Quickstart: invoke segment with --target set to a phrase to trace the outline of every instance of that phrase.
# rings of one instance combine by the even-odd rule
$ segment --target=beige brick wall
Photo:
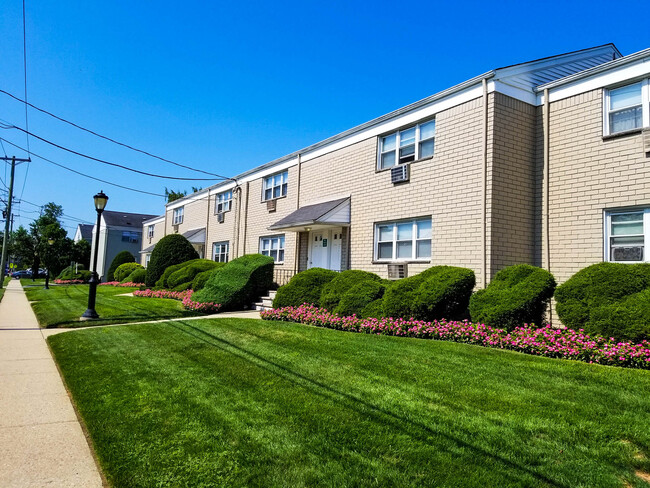
[[[487,190],[487,257],[488,281],[500,270],[510,265],[535,262],[535,164],[536,124],[536,110],[534,106],[499,93],[494,93],[489,95],[489,112]]]
[[[166,234],[176,233],[183,234],[191,230],[205,228],[208,220],[208,208],[209,202],[206,194],[205,194],[195,201],[191,201],[184,204],[184,211],[183,222],[179,224],[177,231],[173,224],[173,209],[166,209]],[[206,257],[210,257],[211,249],[206,249]]]
[[[206,259],[214,259],[213,252],[213,244],[216,242],[223,242],[225,241],[229,243],[229,259],[231,260],[238,257],[236,237],[237,231],[237,224],[239,208],[241,204],[241,192],[238,192],[233,189],[233,197],[231,205],[231,210],[223,214],[223,222],[217,222],[216,205],[217,194],[211,195],[209,203],[209,221],[207,235],[207,239],[208,247],[206,253]]]
[[[603,138],[603,92],[599,89],[550,104],[549,228],[550,246],[550,269],[560,284],[565,281],[573,274],[586,266],[603,260],[603,211],[620,207],[650,205],[650,159],[643,151],[641,134],[623,135],[611,138]]]
[[[154,223],[154,234],[153,238],[148,238],[148,230],[149,224],[144,224],[142,230],[142,241],[141,250],[157,244],[165,235],[164,222],[162,219],[161,221]],[[141,265],[145,266],[145,254],[140,254],[139,261]]]
[[[389,171],[376,172],[377,138],[372,138],[303,163],[302,168],[300,203],[304,205],[331,195],[338,198],[342,192],[351,194],[350,263],[350,267],[374,272],[386,277],[386,264],[374,264],[374,223],[431,215],[433,234],[431,263],[409,264],[409,273],[414,274],[432,265],[446,264],[469,267],[475,271],[480,281],[482,259],[480,242],[482,229],[482,99],[477,99],[437,114],[436,136],[434,157],[411,164],[411,178],[409,184],[391,185]]]

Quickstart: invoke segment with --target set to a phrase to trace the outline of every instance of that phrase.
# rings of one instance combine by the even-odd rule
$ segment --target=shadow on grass
[[[386,422],[396,429],[407,435],[425,442],[429,440],[430,436],[439,436],[444,438],[460,447],[473,451],[477,455],[501,464],[515,470],[526,473],[538,480],[554,487],[565,487],[566,485],[551,479],[523,465],[516,463],[476,445],[454,436],[385,409],[348,393],[337,390],[323,383],[308,377],[226,340],[181,320],[175,321],[187,328],[184,328],[174,323],[169,324],[174,328],[199,340],[250,363],[295,385],[308,389],[314,393],[328,400],[341,403],[360,414],[367,414],[367,410],[374,419],[381,422]]]

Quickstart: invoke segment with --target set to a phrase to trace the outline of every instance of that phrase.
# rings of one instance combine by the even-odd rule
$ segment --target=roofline
[[[405,114],[433,102],[454,94],[495,76],[495,70],[491,70],[425,98],[359,125],[318,142],[271,161],[263,164],[241,173],[227,180],[225,180],[203,189],[198,192],[183,197],[165,205],[174,204],[231,183],[244,178],[251,175],[295,158],[302,154],[310,152],[338,141],[379,124],[385,121]]]
[[[542,92],[546,89],[550,89],[588,77],[623,65],[637,61],[646,57],[650,56],[650,48],[648,48],[643,50],[608,62],[568,76],[539,86],[535,90],[537,93]]]
[[[142,221],[143,224],[145,224],[158,220],[164,220],[165,216],[165,214],[158,216]]]
[[[514,64],[495,69],[495,71],[538,62],[549,60],[555,58],[577,54],[600,49],[607,47],[612,47],[619,56],[623,57],[622,53],[617,48],[614,43],[607,43],[601,45],[572,51],[560,54],[548,56],[533,60]]]

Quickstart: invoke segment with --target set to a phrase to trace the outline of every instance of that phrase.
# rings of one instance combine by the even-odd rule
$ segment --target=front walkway
[[[4,297],[0,303],[0,486],[4,488],[15,487],[102,487],[102,480],[72,405],[33,312],[18,280],[12,280],[7,287]]]

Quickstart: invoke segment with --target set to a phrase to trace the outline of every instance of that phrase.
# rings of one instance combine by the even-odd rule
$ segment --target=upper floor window
[[[216,198],[215,209],[215,213],[220,214],[218,213],[223,213],[231,210],[232,196],[232,190],[230,190],[225,192],[218,194]]]
[[[264,237],[260,238],[260,254],[272,257],[276,263],[283,263],[284,259],[284,255],[285,239],[284,234],[279,236],[269,237]]]
[[[403,164],[427,157],[432,156],[434,152],[435,128],[435,119],[421,124],[398,131],[380,138],[380,151],[378,163],[379,170],[389,168],[397,164]]]
[[[645,80],[618,88],[611,89],[606,92],[606,114],[605,119],[606,126],[605,134],[611,134],[650,126],[650,95],[649,80]]]
[[[154,237],[154,231],[155,225],[149,225],[148,228],[148,238],[150,239]]]
[[[431,256],[431,242],[432,232],[431,217],[421,219],[402,221],[381,223],[375,225],[375,259],[380,261],[430,260]]]
[[[617,212],[609,212],[606,216],[606,230],[607,234],[606,239],[606,260],[614,262],[645,262],[650,261],[650,259],[645,252],[645,243],[650,236],[650,208],[631,211]]]
[[[123,231],[122,234],[122,239],[121,237],[122,242],[134,243],[138,243],[139,241],[139,234],[138,232],[130,231]]]
[[[227,263],[229,258],[229,241],[224,241],[222,242],[215,242],[213,245],[213,257],[214,261],[219,262]]]
[[[183,221],[184,211],[184,207],[179,207],[173,210],[173,225],[178,225],[182,223]]]
[[[266,177],[263,182],[263,193],[265,201],[278,198],[287,195],[288,171],[284,171],[284,172]]]

